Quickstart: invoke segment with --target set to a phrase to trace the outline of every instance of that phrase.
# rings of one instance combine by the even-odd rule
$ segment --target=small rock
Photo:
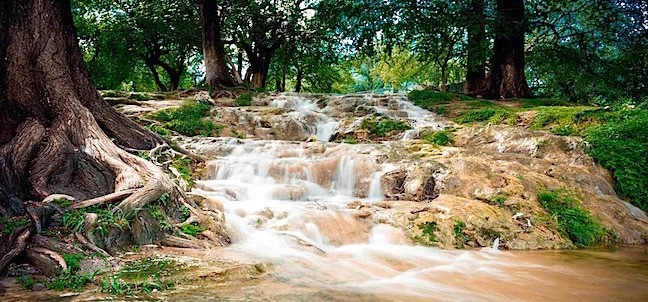
[[[364,209],[358,212],[354,215],[356,218],[365,219],[370,217],[371,216],[371,212],[367,209]]]
[[[357,200],[348,204],[347,207],[349,209],[359,209],[363,207],[364,206],[361,201]]]
[[[46,286],[45,288],[44,284],[40,283],[35,283],[32,287],[32,291],[42,291],[46,290]]]
[[[377,206],[386,209],[390,209],[394,206],[393,205],[391,202],[382,200],[384,201],[377,202],[376,205]]]

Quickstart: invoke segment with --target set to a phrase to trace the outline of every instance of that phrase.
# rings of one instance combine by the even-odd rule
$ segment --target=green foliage
[[[504,206],[506,201],[507,201],[508,197],[507,195],[502,193],[499,193],[492,198],[492,202],[496,205],[502,207]]]
[[[433,221],[429,221],[431,222],[427,222],[419,224],[418,227],[427,238],[426,239],[431,243],[436,242],[436,236],[435,232],[438,230],[437,223]]]
[[[76,274],[72,272],[68,269],[59,276],[45,282],[46,287],[51,290],[55,290],[59,291],[68,290],[78,291],[82,289],[87,285],[93,281],[95,274]]]
[[[199,233],[206,230],[205,229],[205,228],[194,222],[195,223],[187,224],[180,226],[180,231],[185,234],[190,235],[194,237]]]
[[[476,109],[470,110],[461,115],[456,121],[463,124],[468,124],[476,122],[483,122],[489,120],[496,115],[498,111],[492,108],[485,108],[483,109]]]
[[[29,224],[29,220],[23,217],[7,218],[0,216],[0,225],[2,234],[7,235],[11,234],[13,231],[21,227],[25,226]]]
[[[630,199],[632,203],[648,212],[648,111],[642,110],[623,112],[619,118],[589,130],[586,139],[590,146],[588,152],[603,166],[613,172],[617,185],[616,189],[619,194]]]
[[[129,263],[120,270],[103,278],[100,289],[102,292],[114,295],[132,296],[139,294],[150,294],[156,291],[161,291],[175,288],[175,283],[166,278],[173,266],[171,261],[160,258],[151,257]]]
[[[543,191],[538,194],[538,198],[541,204],[557,223],[560,231],[567,235],[576,246],[583,247],[594,245],[602,242],[604,238],[608,233],[606,229],[583,207],[580,201],[572,194],[564,190],[557,190],[555,191]]]
[[[218,136],[223,127],[215,124],[211,121],[203,119],[209,115],[212,106],[199,102],[189,101],[178,108],[161,110],[154,113],[153,117],[158,120],[164,122],[163,126],[168,129],[172,130],[184,135],[192,136],[196,135],[209,136]]]
[[[102,236],[107,235],[111,228],[116,227],[122,229],[129,229],[130,225],[126,213],[120,210],[113,212],[113,205],[96,205],[87,208],[70,210],[71,211],[66,211],[62,218],[63,225],[67,229],[74,232],[79,232],[83,229],[85,222],[85,213],[94,213],[98,215],[98,219],[92,232]]]
[[[252,95],[250,92],[246,92],[242,94],[236,99],[236,105],[239,106],[250,106],[252,102]]]
[[[440,130],[442,131],[430,132],[426,132],[421,135],[421,139],[426,142],[439,146],[444,146],[450,144],[453,138],[453,133],[449,130]]]
[[[86,258],[85,257],[85,256],[81,254],[69,254],[65,253],[61,256],[65,261],[68,268],[71,272],[75,272],[79,270],[80,266],[80,261]]]
[[[62,207],[65,208],[69,207],[72,203],[73,202],[65,198],[58,198],[51,201],[56,204],[57,204]]]
[[[193,187],[195,184],[195,182],[192,177],[191,164],[191,163],[190,159],[186,158],[177,158],[172,161],[171,165],[179,172],[182,178],[186,181],[189,186],[189,187]]]
[[[464,248],[466,243],[469,239],[464,233],[466,226],[465,222],[461,221],[457,221],[453,226],[453,230],[455,241],[455,248]]]
[[[386,118],[378,120],[372,118],[368,118],[363,120],[360,126],[361,130],[362,129],[368,130],[371,135],[379,137],[383,137],[390,133],[395,132],[399,133],[412,128],[407,122],[403,121],[388,119]]]
[[[21,286],[22,288],[27,290],[31,290],[33,286],[36,282],[31,276],[22,276],[18,278],[17,277],[17,281]]]

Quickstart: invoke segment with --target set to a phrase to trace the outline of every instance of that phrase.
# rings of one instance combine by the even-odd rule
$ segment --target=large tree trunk
[[[524,71],[525,64],[524,53],[525,33],[524,4],[524,0],[497,0],[497,7],[499,20],[494,43],[494,52],[491,62],[491,67],[488,76],[485,81],[484,86],[480,94],[487,98],[502,99],[520,97],[532,97],[532,93],[527,83]]]
[[[10,0],[2,2],[5,7],[0,24],[0,35],[4,40],[0,45],[3,60],[0,69],[0,130],[0,185],[3,189],[0,195],[0,207],[5,213],[21,209],[21,200],[41,200],[52,193],[60,193],[83,199],[95,197],[117,191],[145,186],[125,200],[125,205],[136,202],[155,200],[170,186],[170,180],[158,167],[119,148],[113,141],[130,148],[139,149],[150,149],[164,140],[120,114],[104,101],[92,85],[76,40],[69,1]]]
[[[295,88],[295,92],[300,93],[302,89],[303,74],[302,69],[297,66],[296,84]]]
[[[485,77],[485,56],[487,49],[485,45],[485,40],[486,36],[485,29],[485,11],[484,0],[471,0],[467,16],[468,25],[467,26],[468,37],[467,44],[467,62],[466,85],[463,91],[468,94],[475,94],[483,84]]]
[[[206,83],[212,88],[217,89],[235,86],[235,81],[229,70],[225,56],[226,54],[224,45],[221,39],[221,28],[217,0],[199,0],[199,7],[202,24],[203,52],[206,71]]]

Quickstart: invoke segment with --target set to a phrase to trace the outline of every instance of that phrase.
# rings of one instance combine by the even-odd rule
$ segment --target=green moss
[[[196,135],[209,136],[217,136],[224,127],[215,124],[211,121],[203,119],[209,115],[212,106],[204,103],[192,101],[188,101],[179,108],[161,110],[153,114],[153,118],[163,122],[162,126],[167,129],[172,130],[184,135],[192,136]]]
[[[491,108],[486,108],[482,109],[475,109],[469,110],[463,113],[460,117],[456,119],[456,122],[464,124],[468,124],[476,122],[482,122],[487,121],[496,115],[499,112],[495,109]]]
[[[65,208],[69,207],[72,203],[73,202],[65,198],[58,198],[51,201],[56,204],[57,204],[62,207]]]
[[[423,235],[427,236],[427,241],[431,243],[436,242],[436,236],[435,232],[438,230],[437,223],[433,221],[428,222],[422,223],[418,225],[418,228],[422,231]]]
[[[79,270],[81,260],[85,259],[85,256],[81,254],[70,254],[64,253],[66,254],[62,254],[62,257],[65,261],[68,268],[71,272],[75,272]]]
[[[557,190],[555,191],[543,191],[538,194],[538,198],[541,204],[557,223],[561,232],[567,235],[574,244],[579,247],[584,247],[594,245],[602,242],[608,233],[606,229],[583,207],[580,201],[572,194],[564,190]]]
[[[252,102],[252,95],[250,92],[246,92],[242,94],[236,99],[236,105],[239,106],[250,106]]]
[[[174,267],[173,262],[161,258],[151,257],[126,264],[121,270],[105,277],[102,281],[100,289],[102,292],[114,295],[132,296],[139,294],[150,294],[156,291],[161,291],[175,288],[175,283],[166,278]]]
[[[421,138],[425,142],[439,146],[444,146],[450,144],[453,138],[453,133],[449,130],[440,130],[442,131],[430,132],[426,132],[422,133]]]
[[[182,178],[186,181],[189,186],[189,187],[193,187],[195,185],[195,181],[193,180],[191,168],[191,161],[187,158],[178,158],[173,160],[171,164],[180,174]]]
[[[199,233],[205,230],[205,229],[198,224],[196,223],[193,223],[189,224],[183,225],[180,227],[180,231],[185,234],[190,235],[194,237]]]
[[[465,222],[461,221],[457,221],[453,226],[453,230],[455,241],[455,248],[464,248],[466,243],[470,239],[465,235],[464,231],[466,227],[466,226]]]
[[[611,170],[616,181],[617,192],[622,196],[629,199],[633,204],[648,212],[648,111],[637,110],[623,112],[603,125],[591,128],[588,132],[586,140],[590,145],[588,152],[604,167]]]
[[[370,135],[377,137],[383,137],[390,133],[397,132],[399,133],[412,128],[407,122],[385,118],[378,120],[373,118],[369,118],[363,120],[360,126],[361,129],[369,130]]]
[[[59,276],[45,282],[45,285],[48,289],[53,290],[61,291],[66,290],[72,290],[77,291],[82,289],[94,280],[95,274],[77,274],[73,273],[68,269]]]
[[[25,226],[29,224],[29,220],[23,217],[6,218],[0,216],[0,225],[2,234],[7,235],[11,234],[12,232],[21,227]]]

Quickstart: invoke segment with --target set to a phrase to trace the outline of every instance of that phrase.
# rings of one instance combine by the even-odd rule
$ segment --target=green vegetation
[[[250,106],[252,102],[252,95],[250,92],[246,92],[242,94],[236,99],[236,105],[239,106]]]
[[[21,227],[25,226],[29,224],[29,220],[26,218],[22,217],[6,218],[2,216],[0,216],[0,223],[1,231],[3,235],[9,235],[15,230]]]
[[[590,129],[586,139],[590,144],[589,153],[603,166],[612,171],[617,184],[616,189],[620,195],[630,199],[632,203],[648,212],[648,111],[642,110],[636,110],[636,112],[626,112],[618,119]]]
[[[561,189],[554,191],[543,191],[538,194],[538,198],[541,204],[557,223],[560,231],[569,237],[572,242],[578,247],[585,247],[601,243],[609,233],[582,205],[581,201],[573,194]]]
[[[187,224],[180,226],[180,230],[181,232],[194,237],[199,233],[206,230],[205,229],[197,223],[193,222],[195,223]]]
[[[175,283],[167,279],[169,274],[174,267],[174,263],[168,260],[152,257],[154,258],[147,258],[137,261],[128,264],[118,271],[103,278],[100,289],[103,292],[115,295],[119,295],[130,296],[138,294],[150,294],[156,291],[161,291],[175,288]]]
[[[72,290],[77,291],[82,289],[87,285],[92,282],[96,274],[97,273],[79,273],[80,265],[81,260],[85,259],[85,256],[80,254],[63,254],[62,256],[68,267],[60,275],[45,282],[45,285],[48,289],[60,291],[67,290]]]
[[[464,229],[465,231],[466,226],[465,222],[461,221],[457,221],[453,226],[453,230],[455,241],[455,248],[464,248],[466,243],[469,239],[469,237],[464,234]]]
[[[429,221],[431,222],[425,222],[418,225],[418,227],[422,232],[424,236],[423,239],[417,236],[413,239],[419,239],[419,241],[423,243],[428,245],[433,243],[436,242],[436,236],[435,232],[438,230],[437,223],[433,221]]]
[[[180,174],[182,178],[186,181],[190,188],[194,186],[195,185],[195,181],[193,180],[191,168],[190,169],[191,164],[191,160],[187,158],[177,158],[172,161],[171,166],[175,168]]]
[[[23,289],[30,290],[36,282],[31,276],[22,276],[18,278],[17,277],[17,282],[20,284]]]
[[[124,212],[120,210],[113,212],[113,205],[97,205],[86,208],[70,210],[71,211],[66,211],[62,218],[63,224],[66,229],[77,233],[83,229],[85,222],[85,213],[93,213],[98,215],[98,219],[92,232],[102,236],[107,235],[111,228],[129,229],[130,227],[128,217]]]
[[[447,130],[435,131],[425,132],[421,134],[421,139],[426,142],[432,144],[439,146],[445,146],[451,143],[452,139],[453,139],[453,135],[451,130],[445,129]]]
[[[508,197],[506,194],[502,193],[498,193],[498,194],[494,196],[491,200],[495,205],[502,207],[504,206],[508,198]]]
[[[370,135],[377,137],[384,137],[389,134],[394,133],[399,133],[412,128],[407,122],[385,118],[379,119],[372,118],[368,118],[363,120],[360,126],[361,129],[369,130]]]
[[[192,136],[196,135],[209,136],[216,136],[219,134],[223,127],[215,124],[211,121],[203,119],[209,115],[212,106],[204,103],[192,101],[188,101],[179,108],[161,110],[154,113],[152,117],[162,122],[163,122],[162,127],[172,130],[184,135]]]
[[[54,199],[52,202],[59,205],[60,206],[64,208],[69,207],[72,203],[73,202],[65,198],[57,198],[59,199]]]
[[[476,100],[471,97],[466,95],[448,92],[442,92],[430,90],[414,90],[409,93],[409,99],[416,105],[425,108],[430,108],[434,106],[451,103],[453,101],[457,101]]]

